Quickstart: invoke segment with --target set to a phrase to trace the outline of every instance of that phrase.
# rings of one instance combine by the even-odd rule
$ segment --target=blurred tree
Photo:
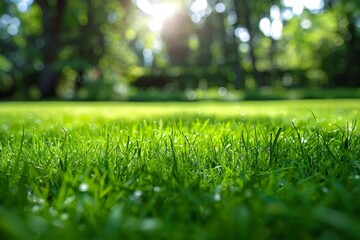
[[[29,61],[26,57],[31,50],[26,47],[28,47],[26,37],[29,31],[37,32],[36,24],[30,24],[24,34],[20,34],[21,29],[24,25],[22,21],[24,19],[18,15],[19,11],[16,5],[8,1],[2,1],[0,9],[0,53],[3,63],[0,72],[0,86],[1,84],[0,93],[1,96],[12,96],[16,94],[20,94],[23,95],[23,89],[25,89],[23,82],[23,73],[29,72],[29,65],[36,61],[37,57],[37,54],[32,55],[34,61]],[[34,17],[33,11],[28,13]]]
[[[305,8],[301,14],[291,16],[290,20],[285,23],[281,38],[276,41],[277,48],[274,54],[274,60],[276,67],[284,75],[279,77],[286,86],[302,86],[331,87],[342,86],[346,87],[359,86],[359,78],[360,74],[357,66],[359,65],[359,27],[356,27],[356,22],[358,18],[355,12],[359,12],[359,8],[354,1],[347,1],[349,13],[344,13],[344,9],[341,1],[326,1],[323,8]]]
[[[245,87],[245,72],[243,69],[244,65],[240,57],[239,52],[239,41],[236,35],[236,30],[239,25],[238,14],[240,13],[233,12],[232,9],[238,10],[238,1],[231,1],[227,3],[227,9],[229,9],[226,14],[220,13],[218,14],[220,18],[221,26],[220,32],[220,36],[223,36],[222,39],[223,50],[225,59],[225,65],[230,67],[235,76],[235,87],[239,89]]]
[[[94,70],[101,64],[105,73],[107,67],[111,68],[108,64],[100,63],[101,59],[112,54],[105,48],[115,48],[127,41],[121,37],[127,29],[124,19],[130,15],[132,6],[131,1],[127,0],[108,0],[104,1],[90,0],[73,1],[61,0],[40,0],[28,3],[27,7],[23,8],[22,2],[9,1],[1,2],[5,11],[0,15],[20,21],[11,35],[0,23],[0,41],[4,42],[1,46],[1,53],[13,64],[8,76],[18,83],[12,84],[20,94],[24,95],[32,89],[38,89],[42,98],[55,97],[60,86],[64,87],[72,92],[81,88],[84,84],[85,79],[97,79],[101,76],[100,71]],[[121,58],[122,54],[126,54],[129,52],[121,51],[116,54],[121,63],[127,62],[129,58]],[[120,29],[114,29],[114,25],[121,25]],[[128,11],[126,15],[122,10],[126,8]],[[123,50],[129,49],[126,45]],[[97,74],[88,74],[89,71]],[[37,88],[31,87],[36,84]]]
[[[187,65],[190,49],[188,44],[191,32],[193,32],[193,25],[189,17],[186,13],[182,12],[178,12],[170,19],[166,21],[162,29],[162,38],[166,46],[169,57],[170,63],[174,66],[183,66]]]
[[[264,85],[268,84],[265,78],[258,68],[258,57],[255,52],[259,41],[259,37],[260,33],[258,26],[259,24],[259,20],[266,10],[269,9],[273,1],[266,1],[268,2],[260,1],[234,0],[234,4],[237,20],[234,25],[235,29],[240,31],[247,32],[248,36],[248,42],[247,40],[249,57],[251,64],[251,69],[253,77],[259,85]],[[241,32],[239,32],[239,36],[241,40]]]
[[[327,81],[326,70],[321,68],[321,61],[323,56],[327,54],[330,45],[337,36],[334,30],[336,24],[336,20],[331,13],[323,13],[320,15],[314,16],[307,12],[302,18],[298,17],[291,19],[285,26],[282,34],[282,38],[278,41],[278,50],[275,57],[275,61],[278,67],[282,72],[292,74],[287,76],[288,82],[284,85],[307,86],[315,86],[320,87],[326,84]]]
[[[59,53],[62,47],[61,39],[60,39],[63,29],[62,27],[65,13],[68,1],[66,0],[56,0],[52,1],[44,0],[37,0],[36,3],[40,6],[41,10],[42,38],[44,42],[44,46],[42,49],[42,59],[44,66],[39,76],[38,84],[42,97],[45,98],[52,97],[56,95],[56,88],[60,72],[59,70],[55,69],[55,63],[58,59]]]
[[[211,51],[212,43],[213,45],[215,38],[214,34],[215,35],[217,31],[216,26],[213,26],[216,24],[217,20],[214,21],[214,17],[216,17],[216,15],[211,15],[208,20],[203,23],[202,25],[197,27],[192,36],[196,42],[192,48],[194,56],[195,54],[195,59],[194,61],[197,66],[203,67],[207,67],[211,64],[213,57]]]
[[[328,0],[328,11],[333,13],[337,23],[335,31],[337,34],[332,43],[333,47],[330,53],[325,56],[324,55],[323,66],[328,71],[331,82],[329,83],[333,86],[356,87],[360,86],[360,41],[360,6],[359,1],[353,0]]]

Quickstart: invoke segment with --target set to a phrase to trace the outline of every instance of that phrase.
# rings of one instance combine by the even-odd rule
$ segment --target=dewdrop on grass
[[[83,192],[87,192],[89,188],[88,184],[84,183],[81,183],[79,186],[79,191]]]
[[[134,198],[136,199],[140,199],[142,195],[142,191],[140,190],[136,190],[134,193]]]
[[[155,186],[153,189],[154,192],[160,192],[161,190],[162,189],[158,186]]]
[[[221,197],[220,193],[215,193],[214,196],[214,200],[218,202],[219,201],[221,200]]]

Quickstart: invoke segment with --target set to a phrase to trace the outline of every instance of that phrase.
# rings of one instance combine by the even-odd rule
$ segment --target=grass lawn
[[[0,103],[0,239],[355,239],[360,239],[360,130],[356,127],[360,114],[360,100],[305,100],[301,101],[286,101],[219,103],[210,102],[182,103],[69,103],[50,102],[30,103]]]

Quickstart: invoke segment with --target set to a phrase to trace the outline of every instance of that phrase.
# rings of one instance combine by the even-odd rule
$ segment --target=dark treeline
[[[183,91],[189,89],[208,89],[221,87],[227,89],[256,89],[266,86],[286,89],[303,88],[313,88],[360,87],[360,5],[357,0],[306,0],[302,1],[282,0],[267,1],[253,0],[183,0],[179,1],[143,0],[80,0],[76,1],[62,0],[6,0],[0,2],[0,98],[17,100],[47,98],[84,99],[122,99],[133,89],[157,88],[169,92]]]

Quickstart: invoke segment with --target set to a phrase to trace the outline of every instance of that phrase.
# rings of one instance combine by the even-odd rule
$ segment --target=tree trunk
[[[355,19],[354,21],[351,14],[346,14],[347,19],[349,23],[348,26],[348,34],[350,34],[351,38],[346,44],[347,44],[347,57],[348,61],[347,68],[348,76],[347,80],[344,84],[348,87],[358,87],[359,85],[359,81],[360,71],[358,67],[360,63],[360,56],[359,58],[360,50],[360,44],[358,44],[357,36],[357,32],[355,24]]]
[[[59,75],[56,70],[54,66],[55,62],[57,59],[61,44],[59,38],[61,31],[61,27],[63,18],[65,11],[67,0],[57,0],[52,4],[47,0],[37,0],[38,3],[41,9],[42,13],[43,32],[42,35],[45,45],[42,52],[43,58],[44,67],[40,74],[38,81],[38,86],[40,90],[42,98],[50,98],[56,96],[56,89]]]
[[[236,89],[240,89],[245,88],[245,76],[244,71],[242,67],[241,60],[238,48],[238,43],[236,39],[235,32],[233,31],[232,35],[228,36],[226,29],[224,15],[220,13],[219,15],[222,23],[221,27],[222,27],[220,34],[222,38],[224,54],[226,60],[225,61],[225,65],[230,66],[236,78],[235,81],[235,87]],[[236,28],[235,24],[234,26],[233,25],[234,29]]]
[[[243,23],[245,27],[248,31],[250,36],[249,45],[249,55],[251,59],[252,70],[252,74],[254,78],[259,85],[261,85],[265,84],[265,81],[261,74],[258,70],[256,65],[257,59],[257,58],[254,51],[255,47],[254,42],[254,29],[251,20],[251,11],[253,11],[249,6],[247,0],[234,0],[234,4],[236,13],[238,19],[235,25],[237,25],[234,27],[241,27],[241,25],[240,20],[242,16]]]

